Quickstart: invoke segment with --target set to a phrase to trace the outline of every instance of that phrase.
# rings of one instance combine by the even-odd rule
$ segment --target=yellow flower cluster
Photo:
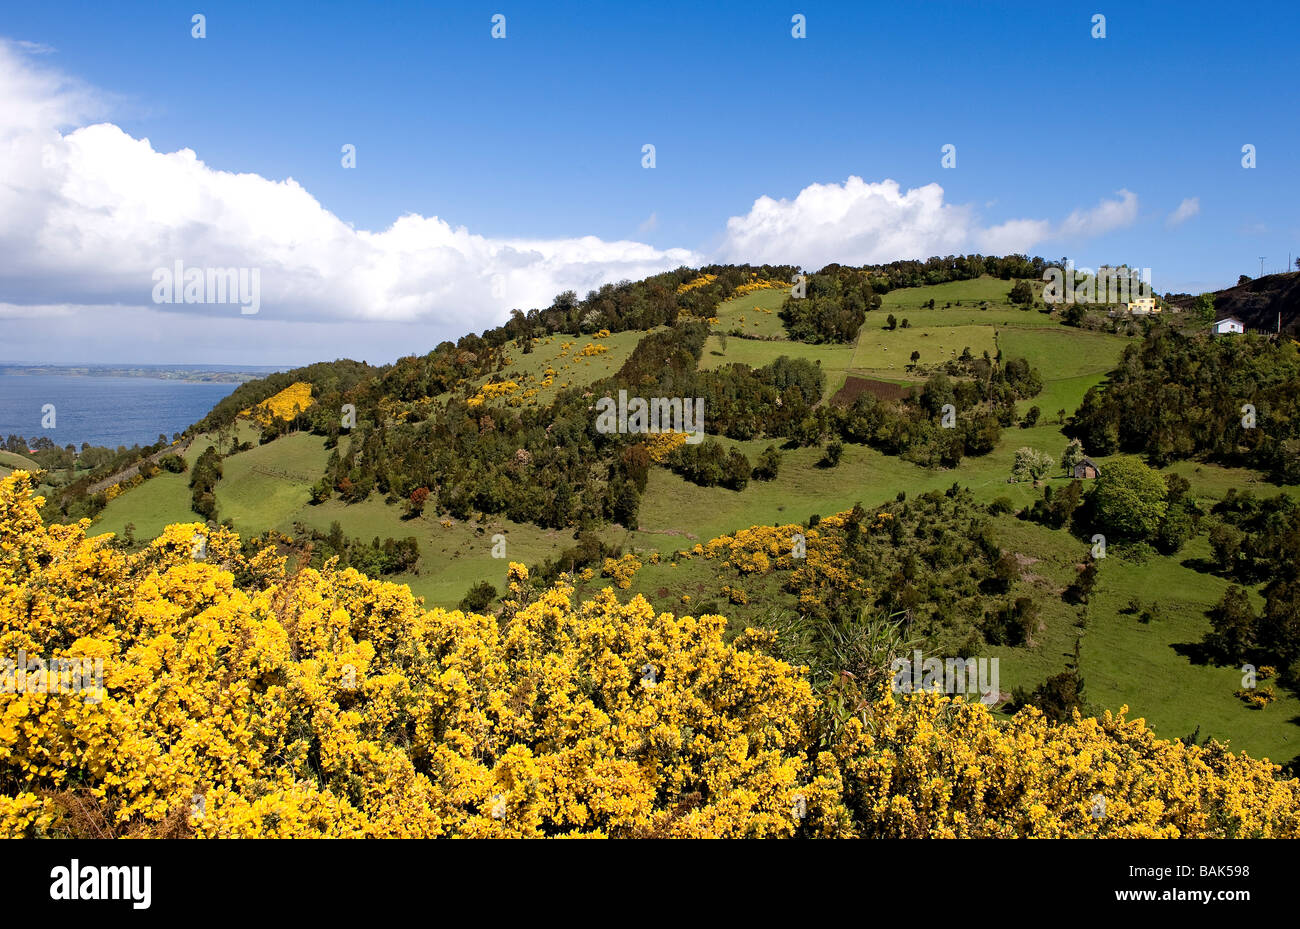
[[[496,399],[508,396],[519,388],[519,384],[512,380],[488,383],[481,386],[475,395],[467,400],[467,405],[472,408],[477,408],[483,405],[487,400]]]
[[[242,411],[242,415],[250,416],[261,425],[268,425],[275,421],[290,421],[300,412],[308,408],[312,402],[312,384],[305,382],[296,382],[248,410]]]
[[[688,436],[683,432],[662,432],[648,434],[643,443],[646,447],[651,460],[660,464],[664,463],[675,449],[686,443]]]
[[[679,295],[685,294],[695,289],[707,286],[713,283],[717,278],[717,274],[703,274],[695,278],[678,286],[675,292]]]
[[[984,706],[932,693],[895,699],[886,692],[882,699],[845,724],[835,750],[853,820],[862,834],[880,837],[1104,837],[1108,838],[1279,837],[1300,835],[1300,779],[1278,780],[1276,766],[1228,752],[1219,742],[1202,747],[1158,739],[1141,719],[1127,719],[1128,708],[1096,718],[1074,717],[1072,722],[1056,726],[1031,707],[1000,724]]]
[[[730,602],[737,605],[744,605],[748,603],[748,596],[742,589],[725,584],[722,588],[722,593],[727,596]]]
[[[1257,689],[1251,688],[1238,689],[1234,694],[1251,708],[1261,710],[1276,700],[1276,694],[1272,685]]]
[[[271,549],[246,559],[234,534],[197,525],[171,526],[142,553],[124,554],[77,526],[42,526],[24,471],[0,483],[0,645],[4,652],[102,657],[105,689],[97,703],[73,693],[0,693],[0,836],[64,835],[77,829],[73,798],[92,807],[115,835],[184,834],[200,836],[781,836],[794,834],[793,791],[832,801],[808,759],[816,699],[792,667],[763,654],[738,650],[724,641],[725,618],[658,615],[642,597],[620,604],[609,590],[576,607],[565,584],[532,597],[526,569],[511,564],[507,583],[520,608],[502,618],[420,607],[406,587],[371,580],[351,570],[289,571]],[[206,557],[193,559],[195,533],[207,534]]]
[[[578,353],[578,357],[586,357],[595,356],[609,351],[608,345],[597,345],[593,343],[589,343]]]
[[[658,614],[642,596],[622,604],[610,588],[577,605],[567,581],[537,592],[522,564],[509,564],[502,617],[422,607],[408,589],[334,567],[291,571],[271,546],[246,554],[234,533],[197,524],[171,526],[142,552],[124,553],[80,525],[42,525],[28,472],[0,479],[0,653],[102,660],[104,681],[91,701],[85,693],[0,689],[0,836],[130,835],[383,837],[1190,836],[1300,837],[1300,781],[1278,779],[1276,766],[1208,746],[1161,741],[1140,721],[1120,715],[1053,725],[1030,709],[1002,723],[983,706],[935,695],[832,694],[822,703],[796,668],[771,656],[772,635],[750,629],[728,644],[725,617]]]
[[[628,589],[633,578],[643,565],[633,553],[623,554],[619,559],[605,558],[602,568],[602,576],[614,578],[619,589]]]
[[[750,293],[765,290],[782,290],[787,289],[790,285],[780,281],[768,279],[758,279],[739,285],[735,290],[733,296],[738,297],[744,296]]]
[[[799,594],[802,606],[811,607],[829,597],[840,597],[852,592],[870,592],[863,579],[848,569],[849,560],[843,552],[843,534],[827,530],[841,530],[852,516],[846,512],[823,518],[816,528],[806,528],[799,524],[776,526],[756,526],[713,539],[703,546],[697,544],[692,553],[708,559],[720,559],[724,568],[734,569],[742,575],[765,575],[774,570],[791,572],[782,586],[788,591]],[[893,518],[891,514],[877,513],[876,528]],[[796,546],[797,539],[803,539],[803,546]]]

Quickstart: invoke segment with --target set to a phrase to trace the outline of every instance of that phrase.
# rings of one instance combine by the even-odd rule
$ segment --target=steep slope
[[[1275,333],[1280,325],[1282,332],[1293,337],[1300,333],[1300,271],[1261,277],[1233,287],[1214,292],[1215,318],[1220,319],[1231,316],[1241,319],[1248,329]],[[1187,310],[1195,301],[1196,297],[1184,295],[1170,300],[1175,305]]]

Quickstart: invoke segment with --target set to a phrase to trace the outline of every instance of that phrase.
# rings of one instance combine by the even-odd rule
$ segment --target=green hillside
[[[578,545],[583,529],[612,550],[635,553],[642,565],[626,589],[666,611],[697,603],[733,615],[733,627],[800,606],[773,580],[753,582],[739,605],[728,577],[714,565],[674,554],[750,526],[808,524],[809,519],[965,487],[980,509],[999,503],[987,525],[998,545],[1022,566],[1008,596],[1035,602],[1041,629],[1023,646],[985,645],[982,653],[1000,658],[1003,691],[1031,690],[1074,666],[1076,643],[1088,707],[1116,709],[1126,703],[1167,738],[1199,731],[1282,762],[1300,755],[1300,701],[1286,690],[1263,712],[1235,697],[1241,672],[1199,659],[1196,647],[1211,629],[1208,614],[1231,582],[1203,567],[1211,555],[1204,528],[1176,556],[1118,551],[1102,562],[1095,594],[1084,607],[1061,596],[1088,558],[1088,543],[1071,531],[1016,517],[1051,489],[1060,494],[1071,484],[1057,465],[1040,484],[1009,481],[1019,448],[1028,447],[1060,459],[1070,439],[1070,420],[1091,388],[1104,384],[1134,336],[1067,326],[1041,306],[1020,308],[1007,300],[1012,282],[987,275],[974,279],[890,289],[867,314],[853,341],[813,343],[791,340],[780,317],[787,290],[761,290],[702,309],[711,318],[690,371],[722,377],[736,364],[756,373],[784,358],[806,363],[822,381],[814,406],[826,408],[849,376],[919,387],[948,369],[958,383],[968,378],[962,359],[1025,360],[1038,379],[1038,391],[1015,400],[991,452],[965,455],[955,467],[937,467],[866,444],[846,442],[836,463],[828,467],[825,440],[805,444],[768,433],[742,439],[714,434],[709,440],[756,463],[769,447],[780,449],[780,471],[770,480],[751,479],[741,490],[695,483],[674,467],[651,465],[639,495],[635,528],[587,517],[567,525],[547,525],[487,509],[538,489],[513,474],[526,458],[504,439],[490,473],[501,486],[490,495],[473,483],[459,488],[470,506],[440,499],[415,516],[386,464],[437,451],[438,441],[417,438],[440,406],[465,403],[480,444],[522,415],[587,416],[593,390],[611,392],[615,377],[640,377],[643,385],[679,363],[648,351],[650,339],[676,339],[674,326],[534,335],[523,329],[497,347],[476,342],[398,364],[373,375],[381,397],[355,387],[336,400],[357,400],[361,425],[341,433],[328,413],[336,397],[316,388],[318,419],[302,418],[270,435],[243,417],[195,437],[184,455],[191,468],[207,446],[242,449],[222,455],[216,514],[247,537],[271,530],[287,535],[339,533],[359,544],[413,538],[419,551],[415,567],[386,576],[434,604],[454,607],[474,585],[485,582],[502,592],[507,560],[539,565]],[[131,523],[137,540],[148,539],[168,523],[194,521],[188,473],[161,473],[107,503],[94,528],[119,534]],[[1185,478],[1204,511],[1244,486],[1265,493],[1298,488],[1269,482],[1261,471],[1204,460],[1179,460],[1161,470]],[[327,473],[379,482],[356,501],[334,487],[322,502],[313,502],[313,489]],[[614,582],[595,560],[578,586],[589,593]],[[391,424],[384,454],[375,455],[377,416]],[[1158,616],[1147,623],[1126,610],[1135,601]],[[391,429],[404,430],[413,444],[396,446]],[[246,407],[270,394],[251,385]],[[1104,470],[1115,457],[1087,449]],[[602,478],[605,465],[591,459],[588,473]],[[437,486],[457,480],[434,468]],[[1251,590],[1258,607],[1263,601],[1259,582]],[[749,389],[724,379],[721,390]],[[693,301],[704,286],[677,298]]]

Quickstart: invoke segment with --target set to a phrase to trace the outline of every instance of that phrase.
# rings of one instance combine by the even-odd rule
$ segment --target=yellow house
[[[1155,296],[1150,296],[1146,297],[1138,297],[1124,306],[1127,312],[1133,315],[1145,315],[1160,314],[1162,309],[1157,305]]]

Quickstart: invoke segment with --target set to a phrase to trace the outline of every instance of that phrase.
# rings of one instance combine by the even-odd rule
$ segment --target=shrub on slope
[[[100,659],[104,686],[88,694],[26,683],[0,691],[0,835],[392,836],[1195,835],[1298,835],[1300,782],[1276,780],[1274,766],[1223,752],[1156,740],[1138,720],[1080,720],[1055,728],[1031,711],[1002,726],[981,707],[932,696],[870,702],[842,687],[823,705],[796,669],[764,653],[764,634],[724,643],[722,617],[656,615],[642,597],[623,605],[608,591],[577,605],[565,583],[534,592],[521,565],[510,566],[508,599],[501,617],[421,608],[407,589],[328,566],[290,573],[274,550],[241,547],[235,535],[196,524],[171,526],[144,551],[128,555],[79,526],[42,526],[27,473],[0,480],[0,655]],[[1112,798],[1104,819],[1087,815],[1097,791]]]

